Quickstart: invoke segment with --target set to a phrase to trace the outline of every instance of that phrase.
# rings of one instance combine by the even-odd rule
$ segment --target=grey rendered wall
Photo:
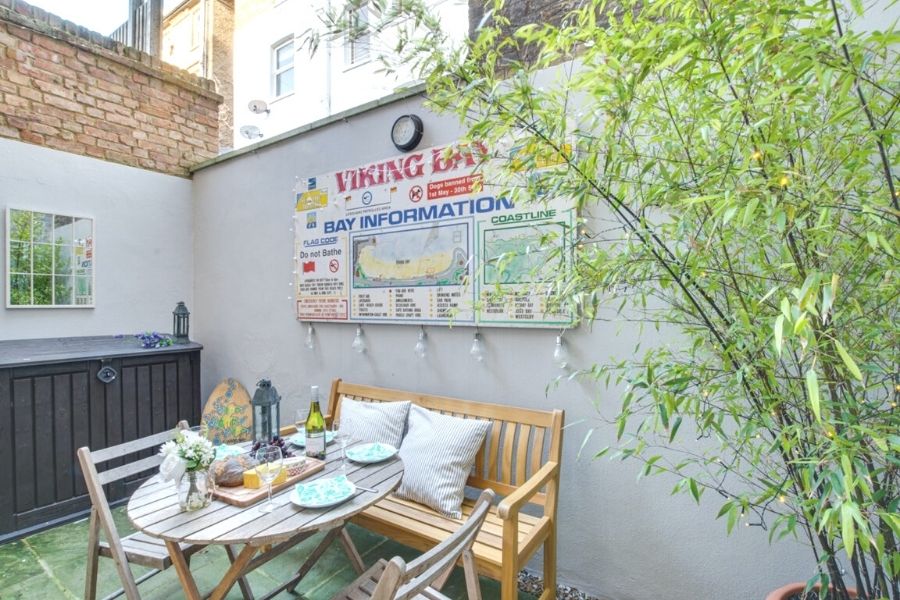
[[[5,139],[0,140],[0,245],[6,274],[6,206],[89,216],[95,218],[95,308],[37,309],[6,309],[6,280],[0,281],[0,339],[15,339],[131,333],[151,329],[170,332],[172,321],[171,312],[179,299],[193,305],[192,216],[189,180]]]
[[[260,377],[270,377],[286,401],[285,420],[305,401],[309,384],[327,386],[332,378],[532,407],[561,407],[567,411],[560,511],[560,578],[585,590],[613,600],[715,600],[760,600],[766,592],[789,580],[805,580],[813,566],[799,547],[787,544],[768,547],[765,531],[746,527],[726,539],[723,523],[713,520],[718,507],[711,501],[698,508],[683,496],[669,496],[673,481],[659,478],[636,482],[638,464],[589,460],[590,452],[613,442],[614,428],[601,424],[593,403],[599,401],[608,417],[620,403],[616,393],[567,382],[545,394],[545,389],[558,373],[551,361],[556,331],[483,330],[488,356],[482,365],[469,357],[472,329],[428,327],[429,356],[422,361],[412,353],[419,328],[411,326],[365,325],[369,351],[361,356],[350,350],[355,328],[349,324],[317,324],[316,351],[304,348],[305,326],[295,321],[292,311],[292,188],[296,177],[305,177],[394,155],[387,133],[396,116],[413,111],[423,116],[427,130],[421,148],[452,141],[458,132],[453,122],[430,114],[415,100],[405,100],[199,171],[194,178],[195,232],[195,335],[204,345],[203,394],[224,377],[235,376],[251,390]],[[584,329],[567,335],[576,366],[631,352],[638,337],[634,326],[598,321],[591,332]],[[600,425],[580,459],[577,453],[588,426]]]

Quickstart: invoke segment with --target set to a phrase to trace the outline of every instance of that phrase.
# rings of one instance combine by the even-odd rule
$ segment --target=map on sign
[[[469,240],[467,226],[463,224],[443,225],[435,224],[426,228],[357,235],[352,237],[353,288],[380,287],[437,286],[463,285],[467,274]]]
[[[532,283],[547,279],[556,270],[563,267],[558,257],[554,260],[548,244],[552,241],[565,239],[565,228],[557,223],[530,226],[512,227],[485,230],[484,237],[483,280],[485,284],[497,284]]]
[[[295,287],[297,318],[301,320],[546,327],[566,326],[572,322],[571,315],[553,313],[548,307],[554,303],[536,283],[568,266],[576,218],[573,202],[553,198],[521,206],[495,193],[485,174],[478,169],[480,147],[459,145],[448,148],[433,148],[305,179],[295,190]]]

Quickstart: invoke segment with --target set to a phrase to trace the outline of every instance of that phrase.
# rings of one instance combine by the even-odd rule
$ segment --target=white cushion
[[[366,402],[353,400],[345,396],[341,399],[339,419],[339,425],[341,432],[347,435],[349,441],[385,443],[399,448],[402,440],[411,403],[407,401],[387,402]]]
[[[408,428],[399,452],[404,464],[404,476],[395,495],[424,504],[449,517],[458,519],[462,517],[461,506],[464,496],[465,483],[472,469],[475,458],[491,425],[490,421],[451,417],[412,404],[408,418]]]

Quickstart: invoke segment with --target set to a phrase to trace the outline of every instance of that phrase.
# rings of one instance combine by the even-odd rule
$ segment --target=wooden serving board
[[[241,486],[233,487],[223,487],[217,486],[213,494],[218,499],[229,504],[240,507],[247,507],[268,496],[268,487],[264,485],[258,489],[252,489]],[[297,482],[324,469],[325,461],[307,457],[303,470],[297,474],[290,476],[283,482],[272,487],[273,494],[293,485]]]

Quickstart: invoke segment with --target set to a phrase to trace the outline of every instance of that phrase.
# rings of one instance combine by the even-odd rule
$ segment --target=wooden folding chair
[[[137,585],[169,567],[172,563],[163,540],[138,532],[123,538],[119,536],[104,490],[103,486],[149,470],[159,466],[163,458],[156,452],[151,456],[98,473],[96,465],[149,449],[156,450],[161,444],[174,438],[179,430],[188,429],[188,422],[180,421],[175,429],[92,452],[87,446],[76,451],[92,503],[89,526],[89,542],[84,600],[95,600],[99,557],[112,558],[114,562],[123,587],[103,600],[110,600],[124,594],[128,600],[140,600]],[[128,564],[135,564],[151,568],[149,572],[135,579]],[[180,544],[187,558],[204,547],[190,544]],[[240,582],[242,592],[245,598],[253,598],[243,578]],[[101,527],[107,540],[100,540]]]
[[[394,557],[389,561],[381,560],[338,594],[331,600],[450,600],[438,591],[446,581],[459,558],[462,557],[469,600],[481,600],[480,587],[472,547],[476,537],[488,513],[495,493],[489,489],[482,492],[469,518],[455,533],[433,548],[408,564],[399,557]]]

